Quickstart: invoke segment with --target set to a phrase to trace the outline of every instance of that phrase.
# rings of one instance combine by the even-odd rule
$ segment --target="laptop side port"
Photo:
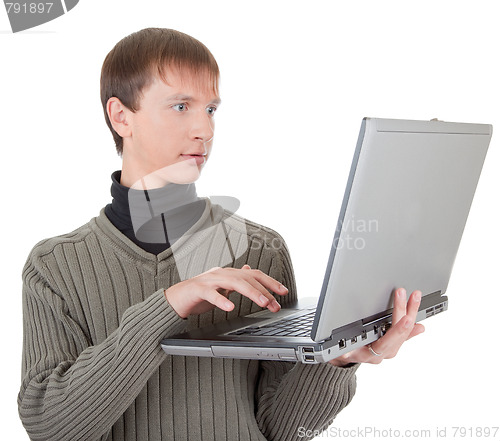
[[[305,353],[314,353],[314,348],[310,347],[302,347],[302,352]]]
[[[304,355],[304,361],[309,362],[315,363],[315,359],[314,355]]]
[[[339,339],[339,349],[344,349],[346,346],[346,341],[345,339],[341,339],[340,341]]]
[[[444,304],[442,303],[437,305],[436,304],[434,311],[435,314],[442,312],[444,309]]]
[[[367,332],[368,331],[364,330],[362,332],[362,340],[366,340],[367,338]]]
[[[351,344],[355,344],[357,341],[357,336],[353,336],[355,337],[351,338]]]
[[[382,335],[385,335],[388,330],[390,329],[391,325],[391,323],[384,323],[381,328]]]
[[[374,325],[374,334],[377,335],[378,335],[379,331],[379,327],[376,325]]]

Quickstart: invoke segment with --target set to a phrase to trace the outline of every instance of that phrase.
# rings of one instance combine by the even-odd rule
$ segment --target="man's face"
[[[134,113],[128,112],[127,121],[131,126],[131,138],[124,138],[124,160],[134,160],[134,167],[150,189],[171,182],[180,184],[194,182],[198,177],[211,152],[214,133],[214,114],[220,101],[207,80],[203,89],[198,86],[201,81],[195,81],[185,74],[181,83],[181,74],[169,68],[167,74],[168,85],[156,76],[151,86],[142,91],[143,96],[140,102],[140,110]]]

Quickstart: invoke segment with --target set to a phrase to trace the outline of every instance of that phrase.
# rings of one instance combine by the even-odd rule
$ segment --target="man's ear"
[[[122,103],[119,98],[115,97],[111,97],[107,102],[106,110],[113,129],[123,138],[131,136],[131,126],[127,119],[131,113]]]

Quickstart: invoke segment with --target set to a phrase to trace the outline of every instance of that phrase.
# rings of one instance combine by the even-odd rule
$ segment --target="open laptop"
[[[492,134],[492,125],[448,122],[363,118],[340,213],[335,229],[334,238],[319,299],[299,299],[297,303],[276,313],[266,310],[166,338],[160,344],[167,354],[179,355],[298,361],[305,363],[326,362],[356,348],[370,343],[381,337],[391,325],[394,290],[405,286],[408,295],[417,288],[423,293],[417,322],[447,310],[448,298],[445,294],[457,252]]]

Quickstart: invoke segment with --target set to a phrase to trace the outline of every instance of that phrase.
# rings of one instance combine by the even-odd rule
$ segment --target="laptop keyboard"
[[[310,336],[315,313],[315,309],[310,312],[293,318],[283,319],[261,326],[249,326],[230,333],[227,335],[241,335],[264,336],[277,336],[300,337],[306,337]]]

